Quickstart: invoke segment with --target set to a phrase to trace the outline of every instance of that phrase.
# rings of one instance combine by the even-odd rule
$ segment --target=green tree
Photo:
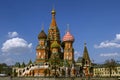
[[[1,64],[0,65],[0,73],[5,73],[3,74],[11,75],[12,71],[12,67],[7,65],[8,64],[3,63]]]
[[[28,63],[28,65],[32,64],[31,58]]]
[[[26,66],[24,62],[23,62],[21,66],[23,68]]]
[[[64,60],[64,63],[63,63],[65,67],[69,67],[70,65],[68,61],[66,60]]]
[[[14,66],[20,68],[21,66],[19,62],[16,62]]]
[[[116,67],[117,63],[114,59],[109,59],[111,60],[106,60],[105,63],[105,67],[108,68],[110,73],[110,76],[111,78],[112,70],[117,71]]]
[[[50,57],[49,61],[52,66],[50,67],[55,70],[54,76],[56,77],[57,75],[57,70],[60,66],[61,65],[63,64],[60,64],[61,59],[60,58],[59,53],[52,53],[51,58]]]
[[[60,60],[59,66],[62,67],[64,64],[63,65],[64,61],[65,60]]]

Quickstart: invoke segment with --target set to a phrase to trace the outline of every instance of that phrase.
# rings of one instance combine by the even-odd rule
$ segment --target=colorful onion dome
[[[72,41],[73,42],[74,41],[74,37],[71,35],[69,31],[66,31],[68,32],[64,35],[63,40],[64,41]]]
[[[44,31],[43,29],[38,36],[38,39],[46,39],[47,37],[47,36]]]
[[[51,44],[51,48],[60,48],[60,46],[57,41],[55,41]]]

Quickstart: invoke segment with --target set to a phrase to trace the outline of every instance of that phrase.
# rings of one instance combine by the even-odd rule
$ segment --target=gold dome
[[[53,9],[52,8],[51,14],[54,15],[56,14],[56,11]]]

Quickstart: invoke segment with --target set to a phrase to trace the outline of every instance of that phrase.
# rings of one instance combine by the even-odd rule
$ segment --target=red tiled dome
[[[73,42],[74,41],[74,37],[71,35],[69,31],[66,31],[68,32],[64,35],[63,40],[64,41],[72,41]]]

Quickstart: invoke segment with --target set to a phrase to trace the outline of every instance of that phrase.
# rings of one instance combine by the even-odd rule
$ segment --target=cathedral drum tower
[[[70,34],[69,29],[66,34],[65,34],[63,38],[64,48],[64,60],[67,60],[70,65],[74,63],[74,48],[73,47],[74,37]]]
[[[46,42],[47,36],[44,31],[43,29],[38,36],[39,43],[36,48],[36,63],[43,63],[47,61],[48,57],[47,50],[47,45],[46,44],[47,40]]]

